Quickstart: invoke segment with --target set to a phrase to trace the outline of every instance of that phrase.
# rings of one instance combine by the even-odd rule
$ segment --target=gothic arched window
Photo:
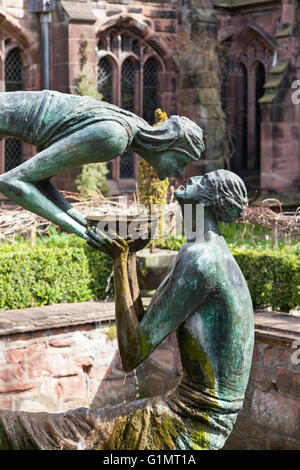
[[[24,88],[23,79],[23,65],[21,57],[18,49],[12,49],[7,55],[5,61],[5,86],[6,92],[9,92],[21,90]],[[5,171],[8,171],[22,163],[23,157],[23,145],[21,140],[16,138],[6,138],[5,141]]]
[[[164,105],[160,103],[161,90],[159,88],[159,74],[165,72],[164,65],[154,49],[139,37],[123,28],[118,29],[112,28],[99,36],[98,47],[98,91],[103,94],[103,99],[125,109],[143,117],[148,123],[153,124],[154,118],[154,110]],[[118,180],[134,179],[137,175],[136,155],[132,152],[128,152],[108,165],[110,178]]]

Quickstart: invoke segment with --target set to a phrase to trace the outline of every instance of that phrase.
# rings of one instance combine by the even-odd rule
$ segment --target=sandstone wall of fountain
[[[2,311],[0,315],[0,409],[35,411],[60,411],[82,406],[96,408],[164,393],[175,386],[180,378],[181,366],[174,334],[167,338],[135,372],[126,375],[122,370],[118,353],[114,322],[114,305],[110,302],[88,302],[77,304],[67,304],[11,311]],[[235,427],[226,444],[226,449],[300,449],[300,350],[300,318],[289,315],[255,312],[256,339],[250,378],[243,409],[240,413]]]

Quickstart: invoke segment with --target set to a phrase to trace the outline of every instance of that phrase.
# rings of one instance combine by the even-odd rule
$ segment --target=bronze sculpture
[[[129,253],[140,248],[135,241],[125,241],[116,235],[112,238],[96,235],[93,239],[94,246],[112,257],[114,262],[116,291],[116,318],[119,348],[124,370],[130,371],[143,361],[167,335],[176,330],[183,368],[183,378],[176,388],[165,395],[92,411],[84,408],[56,414],[0,411],[0,449],[74,449],[78,448],[91,449],[190,449],[194,450],[222,448],[234,425],[238,412],[242,406],[250,370],[254,336],[252,303],[245,280],[218,229],[218,220],[229,222],[241,216],[247,201],[246,189],[241,179],[229,171],[219,170],[200,177],[193,177],[187,186],[176,191],[175,195],[182,208],[191,203],[194,209],[198,204],[204,205],[204,239],[191,238],[178,254],[174,267],[155,294],[145,313],[141,303],[133,300],[137,296],[136,285],[132,272],[128,270],[127,261]],[[194,232],[198,229],[193,218]]]
[[[150,126],[146,121],[132,113],[105,102],[100,102],[90,97],[64,94],[54,91],[45,90],[38,92],[19,92],[0,93],[0,137],[18,137],[36,146],[38,154],[15,168],[0,176],[0,191],[16,203],[58,225],[66,230],[83,238],[89,243],[93,243],[93,232],[87,229],[85,220],[81,213],[69,204],[50,181],[51,177],[65,170],[90,163],[111,161],[129,149],[136,152],[153,166],[161,179],[180,173],[191,160],[198,160],[204,148],[202,137],[202,131],[195,123],[184,117],[172,116],[165,122],[155,127]]]

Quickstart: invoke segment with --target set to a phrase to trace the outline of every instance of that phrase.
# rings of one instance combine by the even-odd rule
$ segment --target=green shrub
[[[82,244],[75,242],[72,247],[74,240],[64,247],[50,246],[39,244],[33,248],[26,244],[20,245],[2,245],[0,252],[0,309],[12,309],[44,305],[63,302],[75,302],[88,301],[94,299],[103,299],[107,296],[106,289],[107,281],[112,269],[112,263],[108,257]],[[108,293],[112,294],[112,287]]]
[[[271,306],[273,310],[277,310],[285,312],[295,308],[300,305],[300,248],[296,246],[286,246],[277,250],[270,248],[265,248],[261,247],[257,248],[240,246],[230,248],[246,279],[255,309],[265,308]],[[158,247],[178,251],[182,247],[186,240],[183,238],[178,239],[174,238],[170,238],[162,241]]]
[[[231,250],[245,277],[249,288],[255,309],[263,308],[270,306],[275,310],[286,312],[300,305],[300,264],[299,249],[295,248],[287,248],[278,250],[272,249],[267,249],[263,250],[253,249],[232,248]]]
[[[112,271],[112,263],[108,257],[92,249],[80,238],[63,234],[53,229],[49,236],[38,237],[35,248],[31,248],[29,242],[21,241],[12,244],[8,243],[0,243],[0,309],[22,308],[64,302],[77,302],[95,299],[105,299],[109,295],[113,295],[113,278],[108,293],[106,290],[108,279]],[[276,250],[272,249],[256,249],[248,247],[231,247],[232,252],[242,270],[248,284],[255,310],[269,306],[274,310],[286,312],[300,305],[300,248],[295,246]],[[161,241],[161,247],[178,251],[184,243],[184,239],[173,239]]]

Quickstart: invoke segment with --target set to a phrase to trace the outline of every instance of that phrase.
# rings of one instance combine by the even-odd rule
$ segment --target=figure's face
[[[179,152],[175,151],[168,151],[163,153],[157,158],[157,156],[149,161],[149,162],[155,169],[159,179],[162,180],[170,176],[181,176],[183,173],[185,168],[190,162],[189,158],[185,155]]]
[[[180,204],[189,203],[198,203],[205,202],[205,195],[208,191],[209,174],[206,174],[202,176],[195,176],[190,178],[190,181],[187,182],[185,186],[182,186],[175,191],[174,194],[176,198]],[[203,195],[203,199],[202,201],[201,195]]]

